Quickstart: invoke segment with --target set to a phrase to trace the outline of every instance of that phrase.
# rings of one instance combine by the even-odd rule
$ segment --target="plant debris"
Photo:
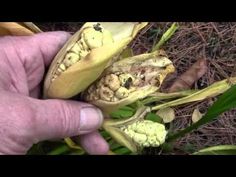
[[[204,58],[200,58],[185,72],[179,77],[177,78],[168,90],[168,92],[174,92],[178,91],[187,90],[191,88],[193,84],[201,78],[207,71],[207,63],[205,59]]]

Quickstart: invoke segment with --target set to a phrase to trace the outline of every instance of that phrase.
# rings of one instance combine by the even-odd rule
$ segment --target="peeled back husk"
[[[175,69],[171,61],[167,57],[164,51],[156,51],[152,53],[143,54],[123,59],[114,63],[102,73],[101,77],[86,90],[82,95],[83,99],[88,102],[93,104],[102,109],[105,113],[110,113],[118,109],[123,106],[130,104],[140,99],[142,99],[155,92],[159,89],[163,81],[168,74],[172,73]]]
[[[78,94],[85,89],[98,78],[106,67],[113,61],[117,58],[119,54],[123,51],[136,35],[147,23],[141,22],[127,23],[129,22],[106,22],[102,23],[94,22],[89,22],[84,24],[82,28],[72,36],[64,46],[59,52],[54,59],[50,67],[47,75],[45,80],[44,89],[44,97],[49,98],[69,98],[74,96]]]

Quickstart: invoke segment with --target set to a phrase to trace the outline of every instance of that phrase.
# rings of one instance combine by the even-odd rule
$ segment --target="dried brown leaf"
[[[184,73],[178,78],[176,80],[168,90],[168,92],[173,92],[190,89],[195,82],[199,79],[206,73],[207,69],[207,64],[206,59],[202,58],[200,58]]]

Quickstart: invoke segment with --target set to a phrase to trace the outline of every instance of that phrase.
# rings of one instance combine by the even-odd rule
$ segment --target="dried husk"
[[[36,33],[36,31],[31,28],[24,25],[23,26],[24,22],[23,23],[9,22],[0,22],[0,36],[12,35],[13,36],[27,36],[32,35]],[[27,22],[28,25],[34,26],[34,28],[40,30],[37,26],[30,22]]]
[[[150,109],[154,110],[158,110],[163,109],[168,107],[172,107],[180,105],[197,101],[201,101],[205,99],[214,97],[219,95],[223,93],[228,90],[231,86],[236,84],[236,77],[230,77],[229,79],[225,79],[220,81],[218,81],[203,89],[197,91],[192,94],[189,95],[178,99],[161,104],[155,106]]]
[[[162,119],[164,123],[168,123],[172,122],[175,118],[175,112],[173,108],[167,107],[168,108],[161,109],[156,112],[157,115]]]
[[[198,108],[195,108],[192,115],[192,122],[195,123],[200,120],[203,116],[204,114],[201,113]]]
[[[31,22],[19,22],[17,23],[25,27],[31,31],[35,33],[39,33],[43,32],[40,28],[33,23]]]

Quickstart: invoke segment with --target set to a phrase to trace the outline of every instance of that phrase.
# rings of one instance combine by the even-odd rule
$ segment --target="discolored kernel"
[[[111,99],[114,95],[114,93],[110,88],[103,86],[102,86],[99,91],[99,95],[101,99],[107,101],[111,101]]]
[[[119,89],[120,87],[120,82],[118,76],[114,74],[110,74],[106,76],[105,79],[105,83],[111,90],[115,91]]]

